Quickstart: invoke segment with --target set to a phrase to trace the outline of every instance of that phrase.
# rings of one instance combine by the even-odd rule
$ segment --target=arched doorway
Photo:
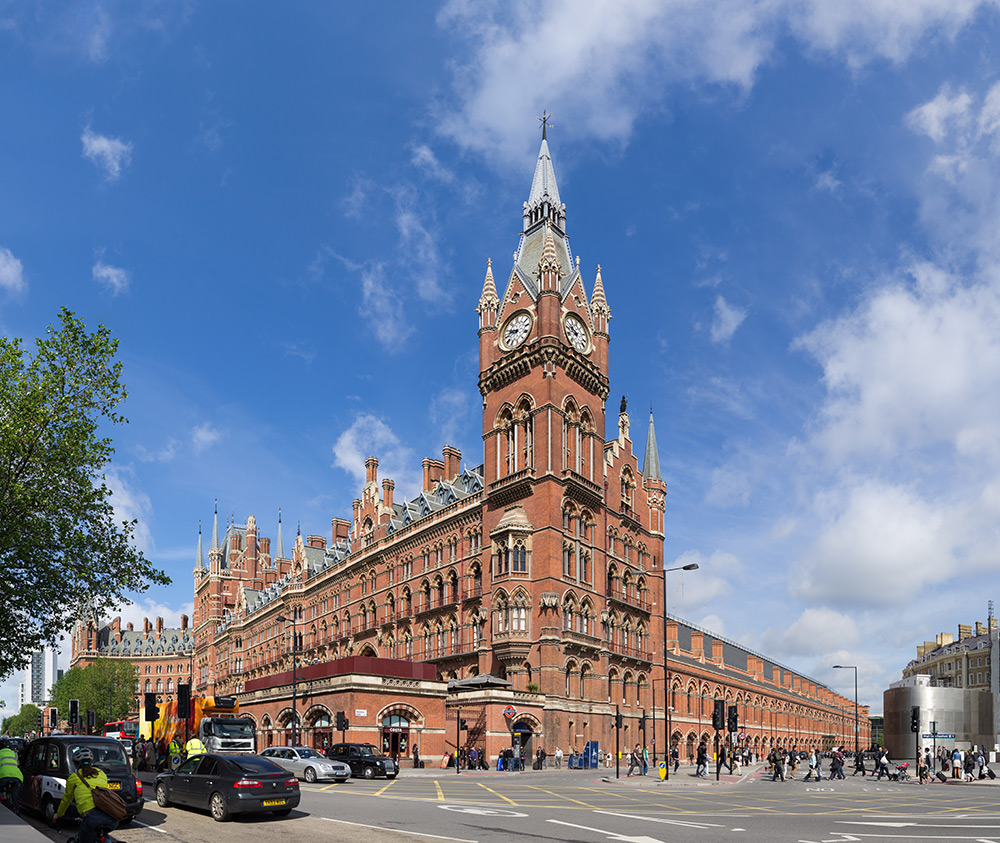
[[[531,764],[533,757],[532,741],[533,735],[533,731],[531,726],[522,720],[512,726],[512,746],[515,753],[515,757],[523,757],[526,764]]]
[[[317,715],[312,723],[312,739],[311,744],[313,748],[322,751],[326,750],[332,742],[333,735],[331,719],[327,713],[324,712]]]
[[[406,757],[410,743],[409,736],[410,722],[408,718],[398,714],[389,714],[382,718],[381,740],[382,744],[381,748],[383,753],[398,762],[401,757]]]

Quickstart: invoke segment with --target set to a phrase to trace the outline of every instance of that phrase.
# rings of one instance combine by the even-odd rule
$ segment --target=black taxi
[[[39,812],[51,823],[65,791],[68,777],[77,770],[72,753],[83,747],[90,749],[94,758],[94,765],[107,775],[109,788],[117,792],[126,803],[129,815],[118,824],[126,825],[138,815],[143,807],[142,784],[134,775],[122,744],[118,739],[96,736],[52,735],[31,740],[21,752],[20,763],[24,784],[19,793],[19,801],[22,807]],[[70,806],[65,816],[76,817],[75,806]]]

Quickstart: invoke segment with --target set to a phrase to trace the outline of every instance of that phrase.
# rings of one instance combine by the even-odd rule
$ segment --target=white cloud
[[[130,280],[129,273],[124,269],[110,265],[98,260],[92,268],[92,275],[94,280],[99,282],[115,296],[128,291]]]
[[[911,129],[930,138],[934,141],[940,143],[950,134],[957,129],[962,130],[970,125],[972,116],[971,111],[973,100],[969,94],[963,90],[953,96],[948,85],[944,85],[934,99],[914,109],[907,115],[906,120]]]
[[[926,263],[910,266],[910,279],[893,279],[877,289],[851,313],[822,324],[795,344],[810,353],[822,365],[827,394],[815,433],[818,444],[836,461],[848,454],[880,453],[889,454],[944,442],[1000,452],[1000,278],[993,277],[969,283]]]
[[[806,608],[793,623],[767,629],[761,639],[763,650],[775,658],[828,653],[840,647],[852,647],[861,641],[860,632],[855,621],[852,617],[827,608]]]
[[[410,162],[432,178],[447,184],[455,182],[455,174],[441,163],[431,148],[425,144],[421,144],[414,147]]]
[[[676,557],[666,568],[678,568],[690,564],[699,564],[699,571],[674,571],[667,573],[668,597],[668,611],[689,617],[698,609],[730,595],[743,576],[743,565],[734,554],[717,550],[707,556],[696,550],[689,550]]]
[[[0,246],[0,289],[4,289],[9,293],[22,293],[27,286],[24,276],[22,263],[13,254],[8,248]]]
[[[407,340],[415,329],[413,322],[408,318],[400,296],[387,277],[384,266],[380,263],[374,263],[361,273],[361,287],[362,297],[359,313],[368,323],[376,339],[387,351],[400,352],[404,350]]]
[[[878,58],[900,63],[925,39],[953,38],[989,0],[842,0],[835,2],[788,0],[639,0],[558,0],[545,4],[451,0],[439,14],[438,23],[455,38],[470,42],[469,59],[455,68],[453,109],[439,116],[439,130],[461,146],[507,160],[518,160],[537,142],[527,128],[545,107],[556,112],[556,122],[573,128],[569,131],[603,141],[627,143],[633,126],[644,112],[659,107],[673,83],[731,87],[737,95],[750,89],[760,68],[770,61],[776,42],[790,32],[808,51],[832,56],[855,70]],[[525,57],[544,57],[546,73],[525,73]]]
[[[729,341],[737,329],[746,318],[746,311],[728,304],[720,294],[716,299],[714,307],[714,316],[710,331],[711,340],[716,343],[724,343]]]
[[[370,413],[364,413],[357,416],[351,426],[341,433],[332,448],[335,457],[334,466],[350,473],[361,486],[366,480],[365,460],[372,455],[379,460],[379,476],[393,479],[395,483],[395,497],[397,501],[415,495],[422,487],[422,470],[418,466],[412,449],[402,443],[400,439],[382,419]]]
[[[124,168],[130,164],[133,148],[131,143],[117,138],[95,134],[89,126],[84,129],[81,139],[83,146],[83,155],[98,167],[107,182],[114,182],[119,179]]]
[[[179,607],[175,607],[160,603],[151,598],[124,604],[114,616],[100,619],[107,624],[117,616],[121,616],[121,625],[124,630],[128,623],[132,623],[134,629],[142,631],[144,619],[149,619],[154,626],[157,618],[163,618],[165,628],[180,627],[182,614],[187,615],[190,624],[193,614],[193,602],[184,604]]]
[[[400,237],[400,248],[406,258],[406,263],[415,278],[415,290],[421,301],[442,305],[447,303],[450,297],[441,286],[438,274],[442,265],[439,255],[437,240],[425,224],[426,204],[419,202],[415,191],[406,187],[398,187],[390,191],[395,201],[395,221]]]
[[[442,445],[448,444],[455,445],[461,432],[467,428],[466,422],[471,413],[476,409],[477,403],[467,389],[456,387],[445,387],[432,397],[429,409],[430,422],[438,429],[438,437]]]
[[[136,520],[134,535],[135,545],[147,558],[154,550],[154,543],[150,526],[152,515],[152,505],[149,496],[138,487],[134,472],[127,468],[119,466],[106,468],[104,482],[112,493],[110,499],[117,521],[129,521]]]
[[[941,501],[926,500],[909,488],[870,481],[861,481],[838,490],[820,493],[816,506],[823,529],[791,572],[790,591],[796,598],[845,606],[877,606],[906,605],[929,587],[951,578],[961,568],[957,552],[964,539],[960,534],[967,522],[955,508]]]
[[[842,182],[834,175],[832,171],[824,171],[817,175],[815,183],[815,188],[832,194],[836,194],[842,186]]]
[[[736,505],[746,506],[749,501],[751,490],[750,480],[747,474],[743,471],[728,467],[713,469],[711,485],[705,496],[705,503],[709,505],[725,507]]]
[[[163,447],[157,450],[150,450],[141,445],[137,445],[134,449],[139,460],[143,462],[170,462],[175,458],[177,450],[177,442],[173,439],[169,439]]]
[[[83,42],[88,58],[95,63],[102,63],[108,58],[108,44],[112,31],[111,19],[106,12],[99,4],[92,8],[93,19],[83,32]]]
[[[205,422],[192,429],[191,434],[191,440],[195,453],[201,453],[214,445],[222,439],[223,434],[209,422]]]

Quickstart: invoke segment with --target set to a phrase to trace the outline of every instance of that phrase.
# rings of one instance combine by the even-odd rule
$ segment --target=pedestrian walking
[[[803,780],[804,781],[808,781],[814,774],[817,781],[821,781],[821,777],[819,761],[819,755],[816,749],[814,747],[810,754],[808,764],[809,768]]]
[[[675,743],[671,750],[671,759],[673,763],[673,772],[676,774],[679,767],[679,746]]]
[[[771,764],[772,770],[772,781],[776,781],[780,778],[783,783],[785,781],[784,766],[784,759],[781,757],[782,753],[779,748],[773,748],[769,754],[768,759]]]
[[[561,769],[561,767],[563,756],[563,752],[558,745],[555,751],[555,764],[557,769]]]
[[[697,762],[696,771],[696,777],[707,777],[707,764],[708,760],[707,755],[707,747],[704,741],[701,741],[697,749],[696,762]]]
[[[863,778],[866,774],[866,770],[864,756],[864,751],[858,751],[855,755],[855,772],[851,775],[855,776],[860,772]]]
[[[639,743],[637,743],[629,757],[629,767],[627,773],[627,777],[631,777],[634,769],[638,768],[641,775],[642,769],[642,760]]]

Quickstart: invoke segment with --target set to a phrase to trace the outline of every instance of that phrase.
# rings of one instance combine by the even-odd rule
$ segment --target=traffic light
[[[36,728],[39,733],[43,730],[44,723],[44,719],[43,712],[39,709],[37,716],[37,724]]]
[[[638,725],[640,730],[644,732],[646,727],[646,717],[645,713],[640,715]]]
[[[463,718],[459,718],[459,731],[467,731],[468,729],[467,724],[467,720]]]
[[[336,720],[335,725],[336,729],[343,732],[349,728],[349,720],[343,711],[338,711],[336,714]]]
[[[58,725],[58,708],[53,707],[49,709],[50,723],[50,729],[56,729]]]
[[[79,699],[69,699],[69,724],[71,728],[76,728],[79,718]]]
[[[145,720],[151,723],[156,721],[159,717],[159,707],[157,704],[157,698],[155,692],[145,692],[144,697]]]
[[[94,730],[96,723],[96,714],[95,710],[87,710],[86,715],[86,726],[88,734]]]
[[[727,728],[730,733],[736,733],[738,730],[738,714],[736,705],[728,706],[728,713]]]
[[[190,718],[191,714],[191,698],[190,693],[191,687],[189,683],[177,684],[177,700],[178,714],[181,718],[186,720]]]
[[[726,710],[725,701],[721,699],[714,699],[714,705],[712,723],[715,730],[720,731],[725,728]]]
[[[615,714],[615,725],[616,729],[621,729],[623,726],[623,716],[620,712]]]
[[[910,732],[916,733],[920,731],[920,706],[913,706],[911,709],[911,713]]]

